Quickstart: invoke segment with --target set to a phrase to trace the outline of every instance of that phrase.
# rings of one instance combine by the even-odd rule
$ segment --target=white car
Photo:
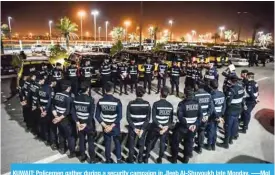
[[[36,44],[32,46],[31,49],[32,53],[39,53],[46,52],[47,48],[46,46],[43,46],[39,44]]]
[[[241,58],[241,55],[237,54],[230,54],[229,57],[229,59],[232,63],[233,64],[236,66],[248,66],[249,64],[248,60],[244,58]]]

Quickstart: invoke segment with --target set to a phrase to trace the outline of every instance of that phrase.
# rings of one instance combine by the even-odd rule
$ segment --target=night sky
[[[246,11],[250,14],[244,14],[242,18],[242,38],[251,38],[253,24],[258,20],[263,24],[261,29],[265,32],[274,32],[274,2],[234,2],[143,2],[143,25],[145,29],[142,31],[147,34],[147,30],[150,25],[158,25],[162,30],[169,29],[168,19],[174,19],[173,32],[176,37],[182,36],[194,29],[197,33],[216,32],[219,26],[224,25],[228,29],[232,29],[236,31],[238,27],[237,16],[237,11]],[[93,18],[90,14],[92,9],[97,9],[100,13],[97,19],[97,26],[102,26],[102,36],[105,36],[105,21],[108,20],[111,28],[115,26],[122,26],[124,20],[131,20],[133,24],[128,28],[129,32],[134,32],[139,22],[140,6],[140,2],[83,2],[23,2],[1,2],[1,21],[6,24],[8,15],[13,17],[12,24],[13,31],[23,35],[31,32],[34,34],[44,34],[49,31],[48,22],[50,20],[57,21],[60,17],[67,16],[74,22],[80,25],[80,17],[76,15],[79,10],[85,10],[87,13],[83,21],[83,32],[93,34]]]

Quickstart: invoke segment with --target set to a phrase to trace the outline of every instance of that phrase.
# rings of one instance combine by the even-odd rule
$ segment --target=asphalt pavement
[[[25,125],[23,122],[22,112],[18,96],[14,96],[10,99],[10,89],[11,79],[1,79],[1,124],[2,128],[1,133],[2,134],[1,141],[2,160],[1,163],[1,174],[9,173],[11,163],[79,163],[78,158],[68,159],[67,155],[62,155],[57,151],[53,151],[42,142],[36,140],[32,134],[25,131]],[[190,161],[190,163],[251,163],[274,162],[274,136],[268,132],[252,117],[250,125],[247,134],[241,134],[238,140],[226,150],[222,148],[216,147],[216,151],[211,151],[203,150],[201,156],[194,152],[194,156]],[[251,115],[254,116],[255,112],[263,108],[269,108],[274,109],[274,64],[270,63],[265,67],[261,67],[245,68],[255,73],[255,80],[258,82],[260,90],[260,103],[256,105],[256,106]],[[127,141],[127,123],[125,115],[126,107],[129,101],[135,98],[134,94],[129,93],[129,96],[115,94],[122,102],[123,108],[122,131],[122,142],[123,158],[127,157],[128,150],[125,145]],[[103,138],[100,125],[97,123],[97,128],[98,134],[96,140],[96,153],[104,162],[104,153]],[[148,100],[152,106],[152,104],[159,99],[159,94],[155,94],[156,90],[156,80],[153,81],[153,91],[151,95],[145,95],[144,99]],[[175,112],[180,99],[173,95],[168,97],[168,101],[172,102]],[[149,163],[154,163],[158,155],[158,142],[156,148],[152,151]],[[93,94],[92,94],[96,101],[101,97],[100,93],[97,93],[97,89],[94,89]],[[180,91],[183,92],[185,79],[183,76],[180,81]],[[218,135],[218,142],[222,142],[223,135],[221,130]],[[222,86],[224,78],[220,75],[219,84]],[[168,148],[164,155],[170,155],[170,148]],[[243,68],[237,68],[238,75]],[[164,157],[163,163],[169,163]],[[170,87],[170,83],[167,79],[167,86]],[[219,69],[220,74],[224,69],[224,68]],[[112,154],[112,158],[116,161],[114,154]],[[182,157],[181,152],[178,156]],[[180,146],[181,150],[184,147]]]

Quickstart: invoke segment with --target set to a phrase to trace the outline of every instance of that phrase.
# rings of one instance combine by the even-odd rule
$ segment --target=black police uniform
[[[91,162],[95,162],[94,138],[95,131],[94,124],[94,116],[95,108],[94,99],[86,94],[82,94],[78,96],[74,99],[72,111],[72,116],[75,122],[79,122],[81,124],[86,124],[86,126],[83,130],[79,131],[78,130],[79,142],[79,148],[81,159],[82,162],[86,159],[85,148],[85,138],[87,135],[88,139],[88,151]]]
[[[53,100],[55,96],[56,92],[55,93],[55,88],[51,86],[52,82],[50,81],[49,80],[48,85],[49,91],[51,91],[51,107],[50,112],[49,112],[47,117],[49,117],[49,139],[51,144],[51,148],[54,150],[58,149],[57,148],[58,135],[57,132],[57,125],[52,122],[52,121],[54,118],[54,117],[51,110],[52,110],[52,106]]]
[[[120,81],[120,94],[122,94],[122,89],[124,85],[124,92],[127,96],[128,95],[127,90],[127,76],[128,78],[127,73],[127,65],[124,63],[123,63],[119,65],[118,70]]]
[[[141,98],[137,98],[136,100],[130,101],[127,107],[127,120],[129,124],[129,134],[128,138],[129,150],[128,160],[130,164],[134,162],[133,158],[134,154],[135,140],[136,136],[138,136],[138,143],[139,153],[138,158],[137,158],[139,163],[142,163],[142,161],[145,143],[145,138],[147,131],[150,119],[151,113],[151,107],[148,101],[146,101]],[[135,133],[135,129],[138,129],[143,131],[143,133],[139,136]]]
[[[59,133],[59,148],[61,152],[61,153],[65,153],[66,146],[66,142],[67,140],[69,151],[70,149],[70,154],[73,154],[75,151],[75,141],[73,136],[73,132],[71,124],[71,121],[72,119],[70,115],[71,113],[72,102],[72,98],[70,97],[70,93],[69,93],[65,91],[64,92],[60,92],[56,93],[52,103],[52,111],[56,111],[58,117],[62,116],[62,115],[66,118],[64,118],[59,122],[55,124],[57,126]]]
[[[43,84],[39,90],[39,102],[40,118],[39,122],[40,128],[40,134],[43,140],[47,142],[47,143],[51,143],[50,136],[50,122],[52,118],[51,111],[52,92],[53,89],[47,84]],[[44,112],[46,112],[46,115],[43,117],[40,115]]]
[[[247,109],[242,111],[244,112],[242,113],[243,117],[243,131],[245,134],[248,127],[251,117],[251,113],[254,108],[255,107],[257,103],[257,99],[259,95],[258,83],[253,80],[249,80],[245,88],[246,88],[245,102]],[[252,73],[248,73],[248,75],[253,75]]]
[[[154,69],[155,69],[153,64],[149,63],[145,63],[147,64],[144,64],[144,70],[145,68],[144,77],[144,87],[145,91],[148,83],[148,92],[150,95],[151,91],[151,85],[153,74]]]
[[[133,92],[133,85],[135,85],[135,89],[137,88],[138,78],[138,68],[137,64],[130,64],[127,71],[129,76],[131,91],[132,94]]]
[[[230,147],[229,146],[228,143],[233,143],[232,140],[238,133],[238,119],[240,114],[241,114],[244,104],[244,100],[243,98],[245,93],[243,87],[237,84],[231,86],[226,95],[226,108],[224,116],[225,126],[225,137],[223,146],[226,148]]]
[[[169,129],[164,133],[161,136],[160,132],[161,128],[166,127],[170,127],[172,123],[173,119],[173,106],[171,103],[164,99],[160,99],[160,100],[154,103],[152,109],[152,116],[153,122],[150,127],[146,140],[146,151],[145,162],[147,163],[150,155],[150,151],[156,146],[152,144],[159,138],[160,138],[160,147],[159,156],[157,161],[160,163],[162,162],[161,160],[164,155],[165,147],[166,140],[169,132]]]
[[[40,116],[39,101],[39,92],[40,86],[37,81],[32,81],[30,87],[30,93],[27,94],[29,94],[29,98],[31,102],[31,111],[30,122],[32,130],[32,132],[40,137],[42,136],[40,135],[39,134],[39,120]],[[37,72],[36,73],[37,75]]]
[[[195,86],[193,85],[202,79],[202,73],[200,68],[196,67],[192,67],[192,75],[193,87]]]
[[[23,106],[22,104],[23,117],[26,124],[27,129],[31,129],[30,126],[31,128],[30,119],[31,115],[30,114],[31,111],[30,106],[31,108],[30,103],[31,102],[29,98],[29,97],[31,82],[28,78],[26,81],[25,80],[22,89],[21,87],[19,98],[20,96],[20,100],[21,104],[24,100],[25,104]]]
[[[176,66],[172,66],[171,69],[170,76],[171,76],[170,80],[171,86],[171,94],[175,93],[174,92],[174,85],[176,88],[176,93],[178,97],[179,95],[179,82],[181,70],[180,67]]]
[[[193,87],[192,71],[192,67],[187,66],[186,71],[185,88],[186,87]]]
[[[236,72],[235,71],[231,72],[228,73],[224,71],[223,73],[222,71],[222,75],[225,77],[223,85],[223,91],[226,95],[228,89],[230,88],[229,78],[232,76],[236,75]]]
[[[105,94],[105,89],[107,85],[107,82],[110,81],[111,81],[111,64],[107,63],[104,62],[101,66],[100,71],[101,75],[102,87],[102,93]]]
[[[182,101],[178,104],[177,116],[179,122],[177,123],[172,136],[171,150],[172,152],[172,163],[176,163],[179,150],[179,144],[183,138],[184,140],[184,144],[183,142],[184,150],[183,154],[184,156],[184,163],[188,163],[188,161],[192,154],[193,148],[194,143],[195,131],[188,130],[191,125],[195,125],[197,128],[203,116],[200,104],[198,102],[194,97],[193,95],[188,97]]]
[[[105,123],[106,125],[110,125],[114,124],[115,125],[112,130],[108,133],[104,132],[105,153],[106,161],[107,163],[111,163],[111,138],[113,138],[115,144],[116,156],[118,161],[122,160],[121,159],[121,153],[120,132],[120,122],[122,118],[122,105],[120,100],[109,94],[105,94],[98,102],[97,104],[96,113],[95,117],[100,124]]]
[[[78,68],[76,67],[74,67],[70,65],[67,69],[66,72],[67,79],[70,80],[71,84],[71,92],[75,95],[73,96],[77,96],[79,89],[79,83],[78,72]],[[85,73],[84,76],[85,78]]]
[[[111,81],[113,82],[114,86],[114,91],[115,93],[116,86],[118,83],[119,76],[118,75],[118,63],[116,62],[112,62],[111,67]]]
[[[202,114],[203,112],[203,117],[206,117],[207,119],[207,121],[205,122],[200,121],[200,124],[197,131],[198,135],[197,142],[198,140],[198,146],[197,144],[196,151],[199,153],[201,153],[204,142],[205,132],[206,127],[208,123],[208,120],[213,111],[213,107],[214,107],[212,99],[210,94],[208,93],[203,89],[199,89],[195,94],[195,97],[198,101],[201,106]]]
[[[158,66],[157,72],[158,74],[157,78],[158,80],[157,89],[157,93],[159,93],[161,87],[161,83],[162,81],[162,86],[163,88],[166,84],[166,79],[168,67],[169,66],[165,63],[160,63]]]
[[[57,83],[55,89],[56,92],[61,92],[61,86],[60,82],[63,78],[63,71],[59,69],[55,68],[54,67],[51,73],[51,76],[57,80]]]
[[[225,97],[224,93],[218,90],[215,90],[211,92],[211,96],[213,101],[214,106],[212,116],[211,114],[208,121],[207,132],[207,147],[212,148],[210,149],[215,150],[216,141],[217,137],[217,129],[218,123],[217,119],[218,119],[223,116],[226,108]]]
[[[207,86],[207,90],[206,88],[207,92],[211,93],[209,92],[211,92],[210,88],[211,90],[210,86],[211,82],[216,80],[218,81],[219,76],[217,71],[215,67],[211,67],[213,68],[206,69],[208,70],[206,71],[204,76],[204,80]]]

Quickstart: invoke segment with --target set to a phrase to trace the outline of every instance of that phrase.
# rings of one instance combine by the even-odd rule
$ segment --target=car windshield
[[[239,58],[241,58],[241,55],[239,54],[233,54],[232,57]]]
[[[11,66],[12,59],[12,55],[1,55],[1,66]]]
[[[34,67],[36,71],[40,71],[42,69],[41,64],[41,63],[37,64],[25,64],[23,67],[23,73],[24,73],[29,70],[29,69]],[[47,64],[48,69],[52,69],[52,68],[51,64],[47,63],[46,66]]]

